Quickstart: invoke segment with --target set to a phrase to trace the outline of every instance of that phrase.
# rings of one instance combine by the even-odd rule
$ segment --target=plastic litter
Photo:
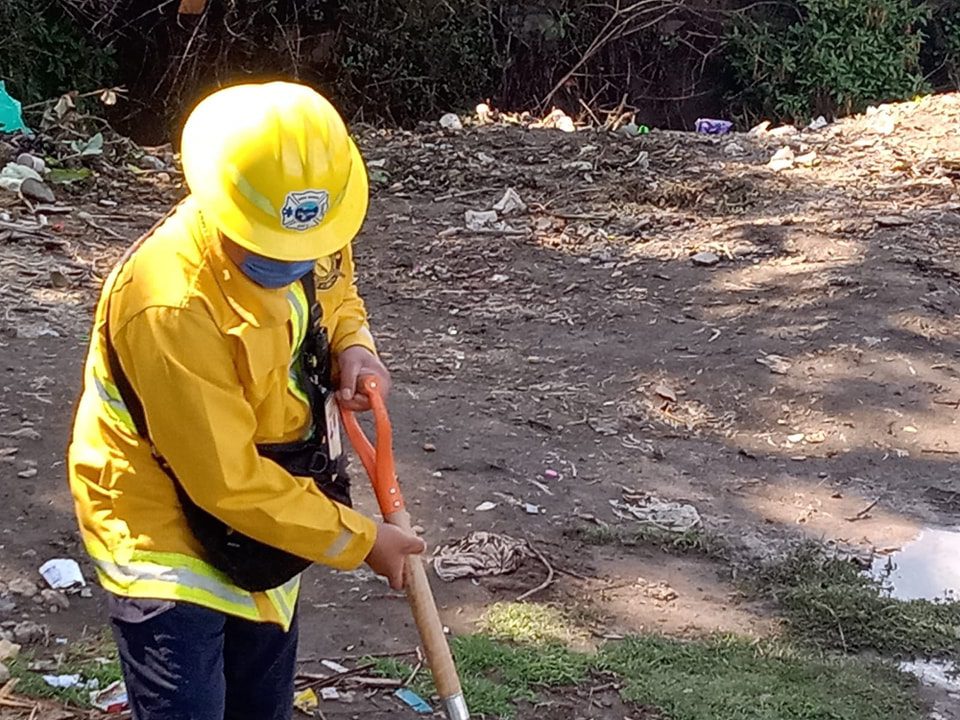
[[[493,210],[487,211],[479,211],[467,210],[465,213],[465,224],[468,230],[477,231],[477,230],[494,229],[499,228],[499,218],[497,212]]]
[[[336,673],[341,674],[349,672],[349,669],[343,665],[335,661],[323,659],[321,662],[322,665],[328,669]]]
[[[649,126],[631,122],[622,126],[616,130],[617,133],[626,137],[637,137],[637,136],[649,134],[650,130]]]
[[[19,192],[24,180],[30,179],[38,182],[42,182],[42,178],[38,172],[32,168],[26,166],[15,162],[9,162],[0,172],[0,188],[13,192]]]
[[[324,700],[336,700],[341,697],[340,693],[337,688],[333,687],[325,687],[320,689],[320,697]]]
[[[42,679],[48,686],[59,689],[67,689],[75,687],[81,684],[81,674],[63,674],[61,675],[43,675]]]
[[[7,92],[4,81],[0,81],[0,132],[5,133],[11,133],[20,132],[29,133],[29,130],[23,121],[21,103],[15,99]]]
[[[401,688],[395,691],[394,696],[416,712],[420,714],[431,714],[433,711],[432,707],[420,696],[408,688]]]
[[[639,521],[665,531],[683,533],[698,527],[703,523],[695,506],[683,503],[663,500],[652,494],[625,489],[622,500],[613,500],[609,501],[615,515],[622,519]]]
[[[724,120],[705,118],[699,118],[695,124],[695,131],[702,134],[721,135],[731,132],[733,128],[733,122]]]
[[[319,705],[319,699],[313,688],[308,688],[299,692],[295,692],[293,700],[295,708],[311,716]]]
[[[39,568],[39,572],[52,589],[66,589],[78,586],[86,586],[79,564],[75,560],[59,558],[49,560]]]
[[[449,130],[463,130],[462,122],[456,114],[452,113],[449,113],[442,116],[439,122],[442,128]]]
[[[128,709],[129,703],[126,687],[122,681],[115,681],[102,690],[96,690],[90,693],[90,704],[104,713],[113,714],[121,713]]]
[[[513,187],[507,189],[502,197],[493,207],[494,210],[502,215],[507,215],[517,212],[521,213],[527,211],[527,206]]]

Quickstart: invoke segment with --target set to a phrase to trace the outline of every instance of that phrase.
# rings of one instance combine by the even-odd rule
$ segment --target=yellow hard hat
[[[307,86],[286,82],[240,85],[219,90],[202,101],[189,116],[182,135],[181,154],[186,182],[203,212],[226,237],[252,252],[277,260],[296,261],[315,259],[337,253],[357,235],[368,207],[368,180],[362,157],[335,108],[323,96]]]

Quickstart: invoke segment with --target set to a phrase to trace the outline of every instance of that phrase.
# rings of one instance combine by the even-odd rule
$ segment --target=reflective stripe
[[[280,587],[265,591],[268,597],[281,617],[288,617],[292,618],[296,608],[296,603],[300,585],[300,576],[298,575]]]
[[[324,553],[325,557],[333,559],[339,556],[345,549],[354,536],[354,533],[345,528],[342,528],[336,539],[331,544]]]
[[[302,286],[299,282],[290,287],[290,289],[287,294],[287,300],[291,307],[291,320],[293,327],[293,355],[296,356],[299,352],[303,340],[306,335],[309,311],[307,299]]]
[[[113,417],[123,425],[130,432],[136,434],[135,424],[115,385],[98,377],[95,370],[92,375],[98,395],[107,407]]]
[[[136,551],[129,562],[121,564],[105,556],[104,550],[87,545],[87,549],[94,561],[101,584],[109,591],[125,596],[177,600],[192,602],[235,616],[261,622],[274,620],[263,615],[257,604],[255,595],[235,586],[220,572],[198,559],[175,553]],[[300,581],[299,576],[280,587],[265,592],[276,611],[276,621],[286,630],[291,624],[295,610]]]
[[[291,309],[292,339],[292,353],[288,376],[288,390],[303,403],[308,406],[310,405],[309,397],[306,392],[302,377],[301,360],[301,348],[307,332],[307,325],[309,321],[309,311],[307,299],[301,283],[295,283],[287,293],[287,299]],[[313,430],[312,421],[304,431],[304,438],[311,437]]]

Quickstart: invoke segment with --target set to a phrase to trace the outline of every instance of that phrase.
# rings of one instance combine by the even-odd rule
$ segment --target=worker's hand
[[[386,578],[393,589],[402,591],[404,584],[404,563],[407,556],[411,554],[422,554],[426,548],[424,541],[415,535],[388,523],[380,523],[374,545],[366,558],[366,562],[374,572]]]
[[[369,399],[362,393],[358,391],[358,381],[361,376],[368,375],[375,376],[378,380],[382,395],[385,399],[391,388],[390,373],[377,356],[365,347],[359,346],[351,346],[340,353],[337,359],[339,368],[340,384],[337,396],[342,406],[349,410],[356,411],[365,411],[370,409]]]

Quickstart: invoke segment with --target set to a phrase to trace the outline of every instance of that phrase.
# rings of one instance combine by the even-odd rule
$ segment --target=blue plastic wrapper
[[[718,135],[726,134],[732,131],[733,127],[733,122],[724,120],[701,118],[696,121],[695,127],[696,133]]]
[[[416,712],[420,714],[431,714],[433,711],[430,705],[424,699],[408,688],[402,688],[396,691],[394,695]]]
[[[6,90],[4,81],[0,81],[0,133],[30,132],[23,121],[21,103],[12,97]]]

